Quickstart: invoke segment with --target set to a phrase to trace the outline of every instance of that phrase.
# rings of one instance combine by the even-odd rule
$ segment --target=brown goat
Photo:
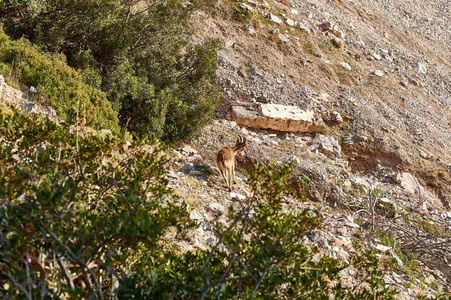
[[[246,145],[246,138],[239,137],[234,147],[229,147],[227,146],[220,150],[217,156],[217,164],[222,176],[224,179],[230,192],[232,189],[232,183],[235,183],[235,156],[237,153],[242,157],[244,156],[244,152]]]

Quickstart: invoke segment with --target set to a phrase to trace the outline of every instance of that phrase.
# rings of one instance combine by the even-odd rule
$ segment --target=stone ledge
[[[321,118],[320,120],[314,120],[314,113],[311,111],[305,111],[296,106],[290,106],[273,104],[244,105],[240,104],[232,106],[232,118],[237,124],[248,127],[258,129],[269,129],[284,132],[295,132],[299,133],[306,132],[323,132],[325,129],[325,125]]]

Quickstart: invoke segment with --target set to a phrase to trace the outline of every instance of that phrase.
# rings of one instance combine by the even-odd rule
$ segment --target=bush
[[[198,133],[201,127],[211,121],[218,98],[217,88],[212,82],[216,67],[216,51],[218,47],[218,41],[210,40],[194,45],[185,40],[191,35],[190,16],[195,9],[207,8],[214,5],[214,0],[200,0],[187,2],[178,0],[161,1],[149,0],[145,1],[125,0],[106,1],[102,0],[73,1],[61,0],[44,0],[28,1],[6,0],[0,19],[4,24],[6,32],[18,39],[24,35],[34,43],[51,52],[61,52],[68,58],[68,63],[83,75],[86,82],[102,89],[119,114],[120,124],[142,135],[152,135],[171,142],[180,139],[187,139]]]
[[[140,261],[145,261],[149,272],[156,270],[175,254],[161,252],[164,234],[170,229],[178,231],[192,227],[184,204],[176,206],[174,198],[168,189],[163,166],[167,160],[158,145],[150,148],[145,140],[127,140],[123,134],[92,133],[74,124],[66,123],[61,127],[47,119],[41,120],[35,115],[24,115],[15,111],[11,114],[0,113],[0,136],[3,142],[0,150],[0,292],[6,299],[10,296],[33,299],[67,295],[73,299],[87,298],[91,295],[98,299],[112,295],[116,288],[115,282],[120,280],[120,286],[125,285],[135,274],[142,271]]]
[[[44,99],[45,103],[55,108],[58,115],[62,118],[67,118],[70,111],[73,111],[80,107],[80,116],[88,122],[96,127],[107,128],[113,130],[119,130],[118,123],[117,113],[113,111],[111,104],[107,99],[106,94],[100,90],[84,83],[83,79],[74,69],[67,66],[63,55],[59,55],[41,54],[38,48],[37,48],[24,38],[16,41],[11,41],[0,26],[0,74],[6,75],[10,74],[14,77],[12,80],[21,82],[27,85],[36,87],[40,95]]]
[[[277,298],[281,295],[303,299],[328,299],[331,294],[337,299],[390,299],[394,293],[383,286],[381,265],[372,252],[365,252],[356,246],[358,254],[350,265],[325,256],[313,261],[312,256],[320,250],[303,245],[304,237],[321,224],[319,218],[308,211],[282,210],[284,197],[298,197],[284,185],[290,177],[289,166],[273,169],[260,165],[250,172],[248,184],[253,190],[255,196],[238,210],[229,209],[230,224],[226,227],[219,222],[216,226],[217,243],[209,250],[181,251],[174,242],[183,238],[185,233],[194,227],[184,202],[177,203],[165,177],[167,159],[161,145],[148,146],[148,141],[139,139],[129,140],[122,134],[109,134],[87,130],[75,123],[64,123],[60,126],[47,119],[40,119],[35,115],[24,115],[17,111],[8,114],[0,112],[0,245],[0,292],[4,298],[12,297],[34,299],[40,298],[101,299],[105,298],[134,299],[252,299]],[[339,271],[352,265],[360,271],[362,285],[344,288],[340,283]]]

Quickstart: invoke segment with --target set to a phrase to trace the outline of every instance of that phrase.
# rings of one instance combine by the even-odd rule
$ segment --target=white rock
[[[178,177],[174,172],[170,171],[166,173],[166,176],[169,178],[176,179],[177,181]]]
[[[352,228],[360,228],[360,225],[357,224],[353,222],[346,222],[345,225]]]
[[[330,136],[319,134],[317,134],[316,138],[315,136],[316,149],[322,153],[326,155],[336,157],[340,157],[341,155],[341,147],[337,136]]]
[[[381,77],[384,76],[384,72],[381,70],[375,70],[374,73],[374,75],[379,76],[377,77]]]
[[[337,124],[341,124],[343,123],[343,119],[340,113],[336,111],[332,111],[334,112],[331,112],[331,117],[332,121],[336,122]]]
[[[344,68],[348,70],[352,70],[351,66],[347,63],[346,62],[342,62],[338,64],[340,65]]]
[[[415,63],[415,67],[419,73],[423,74],[427,74],[427,70],[426,66],[420,63]]]
[[[383,58],[378,54],[375,53],[371,56],[377,60],[381,60]]]
[[[303,30],[307,33],[311,33],[311,30],[308,25],[304,24],[306,23],[297,22],[296,24],[299,28]]]
[[[244,3],[239,3],[239,6],[242,8],[252,12],[254,9],[250,6]]]
[[[295,9],[291,9],[291,14],[297,15],[298,13],[299,15],[299,11]]]
[[[277,141],[271,140],[269,141],[270,145],[274,146],[278,146],[279,144]]]
[[[295,26],[295,21],[294,21],[289,18],[288,19],[287,17],[286,22],[289,26]]]
[[[242,201],[246,199],[246,196],[240,194],[234,193],[236,192],[232,192],[230,193],[229,194],[230,198],[233,200],[237,200]]]
[[[37,93],[37,89],[33,86],[31,86],[29,90],[31,93]]]
[[[256,33],[256,32],[251,26],[246,24],[244,27],[244,30],[250,34],[253,35],[257,34]]]
[[[271,13],[268,16],[269,19],[274,22],[278,24],[282,24],[283,23],[281,19],[280,18],[276,16]]]
[[[278,37],[280,40],[286,43],[290,42],[289,41],[288,36],[287,36],[283,34],[279,34]]]
[[[201,215],[194,209],[194,211],[193,209],[190,213],[190,216],[189,216],[191,220],[201,220],[203,219]]]
[[[213,213],[219,215],[224,213],[225,211],[224,207],[221,204],[217,203],[210,203],[209,206],[208,206]]]
[[[321,126],[322,125],[315,121],[313,111],[304,111],[296,106],[290,106],[271,104],[261,104],[259,113],[244,106],[232,106],[232,117],[237,123],[251,128],[270,129],[286,132],[319,132],[325,130],[325,125]],[[262,135],[261,139],[265,139]]]
[[[377,245],[373,247],[380,251],[385,252],[389,251],[392,248],[383,245],[381,244],[375,244]]]
[[[264,0],[262,4],[260,6],[264,8],[268,8],[271,6]]]
[[[182,148],[178,149],[184,153],[185,153],[190,156],[193,155],[197,154],[198,152],[197,150],[193,148],[189,145],[185,144]]]
[[[380,198],[379,201],[385,203],[394,203],[388,198]]]
[[[399,183],[401,187],[402,187],[408,192],[414,194],[419,192],[421,188],[418,184],[418,182],[415,177],[411,174],[406,172],[401,172],[403,173],[398,173],[393,176],[392,178],[395,182]]]

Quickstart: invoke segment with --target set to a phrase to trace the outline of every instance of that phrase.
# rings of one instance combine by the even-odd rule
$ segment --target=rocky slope
[[[308,178],[308,203],[286,203],[289,208],[303,207],[322,212],[324,227],[305,242],[321,247],[323,253],[346,261],[353,252],[351,241],[362,239],[381,251],[381,256],[392,257],[398,261],[398,270],[387,272],[385,282],[400,292],[398,299],[410,299],[424,295],[435,299],[438,291],[449,290],[450,281],[451,169],[451,113],[450,86],[451,52],[448,46],[450,39],[450,5],[448,1],[350,1],[344,0],[320,1],[244,1],[238,2],[219,2],[213,16],[201,13],[192,21],[198,28],[198,39],[213,37],[221,40],[223,47],[219,53],[217,79],[221,89],[221,104],[216,113],[217,122],[203,130],[202,135],[191,144],[195,150],[178,151],[179,161],[175,163],[169,178],[182,199],[189,199],[194,207],[192,217],[203,225],[193,237],[193,246],[205,247],[215,242],[210,230],[218,213],[224,222],[228,222],[222,211],[247,197],[248,190],[243,182],[238,183],[231,194],[227,193],[215,166],[216,153],[223,145],[232,145],[239,134],[249,140],[245,158],[239,161],[241,178],[246,176],[243,170],[255,160],[268,164],[283,164],[293,161],[293,183]],[[324,121],[327,126],[323,133],[294,133],[248,128],[233,121],[232,107],[237,104],[258,107],[263,103],[290,105],[313,112],[316,118]],[[375,221],[379,234],[368,233],[362,226],[369,220],[361,211],[375,205]],[[407,260],[396,248],[397,243],[415,255],[415,262]],[[355,270],[346,270],[350,282],[356,281]],[[387,243],[381,230],[394,238],[395,244]]]
[[[287,197],[284,211],[307,209],[321,215],[323,226],[305,239],[305,243],[319,248],[321,255],[328,255],[346,261],[356,253],[351,242],[359,241],[379,250],[379,258],[396,260],[396,266],[385,272],[384,281],[399,292],[398,299],[414,299],[423,295],[433,299],[451,287],[451,213],[450,209],[451,189],[451,112],[450,87],[451,53],[448,45],[450,41],[450,4],[447,0],[407,1],[350,1],[346,0],[316,1],[243,1],[239,2],[219,1],[213,14],[199,13],[192,21],[197,27],[197,39],[208,37],[220,38],[223,46],[218,55],[219,67],[216,78],[221,90],[221,103],[216,112],[217,121],[203,129],[199,138],[174,150],[172,163],[167,174],[171,187],[181,200],[189,203],[192,218],[201,226],[190,234],[190,242],[180,243],[184,249],[207,248],[218,242],[212,230],[216,222],[229,223],[225,210],[230,206],[237,207],[251,195],[244,181],[246,176],[245,168],[251,167],[254,160],[270,165],[293,163],[292,186],[306,185],[306,202],[300,203]],[[257,105],[263,103],[290,105],[312,112],[317,120],[323,120],[327,127],[322,133],[289,133],[247,128],[232,120],[232,106],[238,103]],[[227,191],[216,167],[216,152],[225,145],[233,145],[238,135],[246,137],[248,141],[245,158],[238,160],[238,181],[232,194]],[[0,81],[0,103],[10,103],[51,113],[29,101],[33,94],[19,94]],[[343,272],[344,284],[358,285],[358,271],[346,268]],[[376,231],[368,229],[372,216]]]
[[[440,199],[445,207],[449,207],[451,192],[450,124],[451,120],[450,80],[449,19],[449,2],[389,1],[299,1],[265,2],[243,1],[239,11],[239,4],[219,3],[216,16],[199,15],[195,21],[199,26],[199,38],[210,37],[220,38],[224,47],[218,57],[220,67],[217,73],[217,79],[221,87],[222,105],[217,114],[218,118],[231,118],[231,106],[235,101],[258,102],[292,105],[311,110],[326,121],[331,119],[331,112],[338,111],[346,121],[342,124],[330,126],[331,134],[347,141],[349,147],[344,147],[343,155],[353,169],[381,178],[400,170],[410,172],[431,195]],[[366,141],[364,146],[355,145],[356,137],[365,137]],[[241,22],[234,21],[240,14],[244,15]]]

